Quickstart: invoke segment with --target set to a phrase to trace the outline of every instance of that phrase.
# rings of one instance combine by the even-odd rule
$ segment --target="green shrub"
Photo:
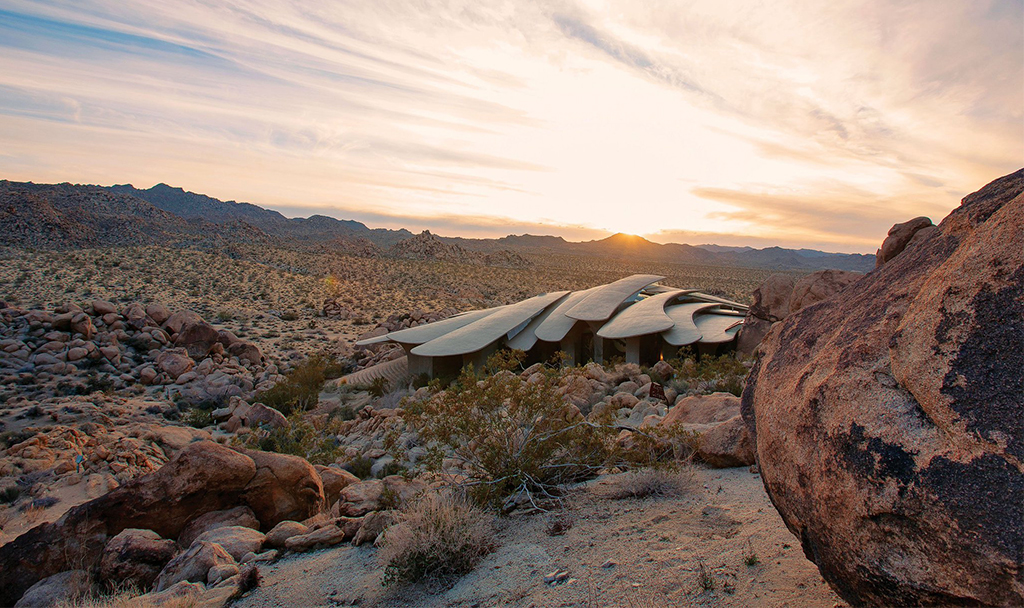
[[[304,411],[313,407],[318,403],[320,393],[326,380],[325,372],[329,363],[328,359],[321,355],[315,355],[296,367],[286,375],[284,380],[258,395],[258,400],[268,406],[274,408],[288,416],[294,411]]]
[[[13,486],[9,486],[0,491],[0,504],[12,503],[20,496],[21,492],[20,488]]]
[[[399,521],[384,532],[378,558],[384,567],[384,585],[419,582],[448,585],[464,574],[469,572],[495,547],[492,518],[459,495],[429,493],[408,505],[400,512]]]
[[[289,417],[289,427],[255,431],[243,436],[238,441],[247,448],[299,456],[314,464],[331,465],[342,454],[336,440],[337,422],[329,419],[308,421],[303,418],[301,412],[297,411]]]
[[[213,425],[214,421],[210,410],[195,407],[188,410],[182,420],[190,426],[200,429]]]
[[[612,426],[588,423],[574,407],[565,403],[556,391],[558,372],[547,372],[540,382],[526,383],[507,371],[479,380],[468,367],[451,387],[421,401],[407,400],[403,413],[404,419],[419,431],[420,437],[428,446],[428,457],[424,460],[429,470],[439,470],[445,452],[461,462],[467,471],[470,496],[481,504],[500,506],[507,497],[524,493],[532,500],[534,496],[552,496],[557,494],[560,486],[592,476],[606,464],[612,453],[616,431]]]
[[[372,475],[371,470],[373,463],[372,459],[363,456],[359,456],[349,461],[348,463],[350,472],[361,479],[368,479]]]

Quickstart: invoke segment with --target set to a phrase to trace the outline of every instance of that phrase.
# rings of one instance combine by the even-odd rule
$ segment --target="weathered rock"
[[[320,477],[323,485],[326,505],[333,505],[339,498],[342,489],[352,484],[361,481],[354,474],[339,468],[323,466],[324,465],[313,465]]]
[[[290,538],[307,534],[310,531],[308,527],[299,522],[293,521],[282,521],[271,529],[267,534],[265,540],[265,545],[269,547],[280,549],[285,547],[285,542]]]
[[[744,416],[754,437],[759,467],[768,495],[826,580],[852,605],[1024,605],[1024,359],[1024,174],[1023,170],[995,181],[963,201],[924,242],[907,249],[861,280],[854,292],[796,313],[768,335],[742,397]]]
[[[790,274],[776,274],[771,276],[753,292],[754,301],[749,310],[752,316],[772,322],[777,322],[787,317],[790,313],[790,298],[795,285],[795,280]]]
[[[184,326],[203,323],[203,319],[195,312],[188,310],[184,310],[173,313],[162,325],[162,328],[172,335],[180,332]]]
[[[156,363],[159,369],[174,379],[192,370],[195,362],[189,356],[185,349],[180,348],[163,350],[156,358]]]
[[[228,565],[233,565],[237,567],[235,561],[227,551],[218,544],[201,541],[196,541],[184,552],[173,559],[162,569],[155,582],[155,591],[162,591],[181,581],[198,582],[206,582],[208,574],[212,568]]]
[[[662,422],[662,426],[669,426],[677,423],[700,424],[707,424],[724,422],[740,414],[740,398],[726,392],[717,392],[709,395],[697,395],[681,398],[677,402],[668,412]]]
[[[346,535],[345,529],[333,524],[331,524],[318,529],[303,535],[292,536],[285,541],[285,548],[291,551],[302,552],[316,548],[336,545],[352,537]]]
[[[146,315],[152,319],[157,325],[162,325],[172,316],[169,310],[165,305],[158,303],[150,303],[145,308]]]
[[[698,459],[715,468],[726,468],[744,466],[748,466],[755,463],[753,444],[747,428],[741,416],[737,414],[733,418],[714,425],[700,433],[696,454]]]
[[[64,602],[73,602],[88,595],[91,587],[91,582],[88,572],[81,570],[68,570],[40,580],[27,590],[18,602],[14,604],[14,608],[49,608]]]
[[[740,355],[748,356],[752,355],[773,325],[771,322],[754,316],[748,312],[738,334],[736,350]]]
[[[223,526],[208,531],[199,536],[195,542],[208,542],[218,544],[233,557],[236,561],[240,561],[245,554],[250,552],[259,553],[265,539],[265,535],[257,530],[243,526]]]
[[[903,223],[895,224],[889,231],[886,239],[876,253],[876,268],[880,267],[904,251],[915,235],[920,230],[934,226],[928,217],[918,217]]]
[[[100,565],[100,577],[104,582],[120,585],[132,585],[140,589],[148,589],[166,564],[172,559],[177,551],[177,544],[172,540],[162,538],[151,530],[128,528],[120,532],[109,541],[104,549]]]
[[[261,351],[258,346],[250,342],[239,341],[227,347],[227,352],[231,355],[236,357],[241,361],[251,364],[258,364],[262,362],[264,358]]]
[[[219,337],[216,329],[204,321],[185,324],[178,333],[175,345],[186,349],[187,353],[194,359],[200,359],[207,356],[218,342]]]
[[[246,450],[242,452],[256,463],[256,474],[245,490],[244,500],[252,508],[260,522],[262,529],[269,530],[282,521],[289,520],[303,520],[321,511],[324,505],[324,495],[322,483],[318,474],[308,462],[296,456],[251,450]]]
[[[397,522],[397,515],[395,511],[391,510],[379,511],[370,513],[363,518],[362,524],[352,539],[352,545],[359,546],[366,543],[373,543],[384,530]]]
[[[242,503],[243,494],[256,475],[256,465],[251,458],[213,442],[201,441],[189,445],[156,472],[137,478],[98,498],[71,509],[55,522],[43,524],[0,547],[0,605],[12,605],[28,587],[43,578],[75,566],[89,569],[96,565],[109,538],[128,528],[151,529],[164,538],[176,538],[187,521],[206,512],[223,509]]]
[[[802,278],[794,285],[790,298],[790,314],[797,312],[806,307],[829,298],[841,291],[864,276],[860,273],[830,269],[812,273]]]
[[[332,509],[332,514],[348,517],[360,517],[372,511],[395,507],[410,500],[427,488],[426,482],[416,479],[408,481],[397,475],[392,475],[380,480],[367,480],[349,485],[342,489],[338,501]],[[399,504],[389,504],[385,497],[389,498],[391,502]],[[386,495],[384,489],[388,490]]]
[[[241,526],[257,530],[260,524],[253,511],[247,506],[239,506],[231,509],[209,512],[201,515],[188,523],[182,530],[178,537],[178,543],[183,547],[188,547],[199,537],[208,532],[222,527]]]
[[[101,316],[113,313],[116,313],[116,309],[115,305],[108,301],[102,300],[94,300],[91,305],[92,311],[94,316]]]

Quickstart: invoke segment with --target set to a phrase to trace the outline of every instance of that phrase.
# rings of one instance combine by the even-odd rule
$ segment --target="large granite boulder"
[[[972,194],[936,228],[864,278],[843,295],[789,316],[767,335],[742,397],[743,416],[754,438],[758,462],[768,494],[807,555],[841,596],[854,605],[1024,605],[1024,294],[1024,168]]]
[[[243,498],[256,515],[263,530],[270,530],[279,523],[287,520],[302,521],[320,512],[325,506],[324,490],[320,476],[306,460],[296,456],[251,450],[244,450],[244,454],[253,460],[256,466],[256,475],[247,487]]]

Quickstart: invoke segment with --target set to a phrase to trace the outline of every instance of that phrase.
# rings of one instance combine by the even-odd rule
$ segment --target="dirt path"
[[[575,523],[563,536],[547,535],[548,517],[538,514],[499,521],[499,548],[449,590],[433,594],[422,588],[386,589],[381,586],[382,571],[375,561],[375,548],[343,546],[313,554],[291,556],[262,569],[263,585],[234,605],[243,608],[302,606],[544,607],[549,606],[583,607],[762,606],[819,607],[845,606],[822,580],[814,565],[805,559],[795,538],[789,533],[764,492],[760,477],[744,469],[710,470],[697,470],[695,487],[689,495],[679,498],[617,500],[604,498],[616,476],[601,477],[571,495],[567,503]],[[569,571],[568,580],[555,586],[544,584],[544,575],[556,570]]]

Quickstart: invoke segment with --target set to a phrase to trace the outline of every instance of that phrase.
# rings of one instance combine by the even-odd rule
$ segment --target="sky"
[[[618,232],[645,235],[653,241],[791,247],[873,253],[891,225],[924,214],[937,222],[980,186],[1024,166],[1024,0],[665,1],[599,0],[334,0],[323,2],[180,0],[0,1],[0,178],[20,181],[152,185],[162,182],[226,200],[250,201],[294,217],[317,213],[389,228],[427,229],[449,236],[489,237],[529,232],[585,241]]]

